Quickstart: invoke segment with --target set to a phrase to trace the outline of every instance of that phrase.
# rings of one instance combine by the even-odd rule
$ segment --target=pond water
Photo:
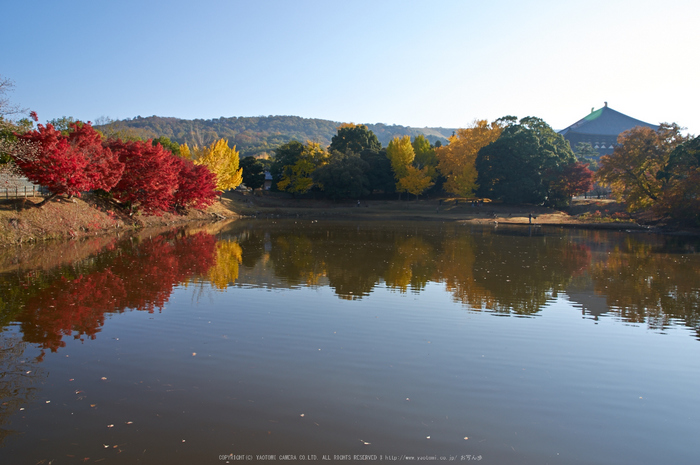
[[[477,462],[493,464],[696,464],[700,421],[700,245],[698,241],[652,235],[519,227],[478,227],[453,223],[375,223],[259,220],[113,238],[1,251],[4,273],[0,275],[0,464],[136,463],[167,464],[318,462]]]

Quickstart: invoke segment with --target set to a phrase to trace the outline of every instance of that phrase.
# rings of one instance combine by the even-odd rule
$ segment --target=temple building
[[[590,143],[593,148],[602,156],[611,154],[617,142],[618,135],[623,132],[638,126],[643,126],[658,130],[659,126],[650,124],[633,118],[619,112],[608,107],[606,101],[604,107],[597,110],[592,109],[590,114],[568,127],[558,132],[570,143],[572,150],[576,151],[577,144],[582,143]]]

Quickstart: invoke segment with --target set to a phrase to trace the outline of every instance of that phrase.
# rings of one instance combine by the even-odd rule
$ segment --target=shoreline
[[[598,230],[628,231],[691,236],[700,236],[700,231],[653,227],[632,221],[584,221],[579,217],[590,218],[590,212],[622,212],[622,206],[611,200],[589,200],[575,204],[568,212],[538,206],[486,203],[476,206],[463,199],[448,198],[411,200],[392,200],[380,199],[360,200],[360,205],[351,201],[339,202],[311,199],[295,199],[287,196],[268,193],[261,195],[239,192],[230,192],[205,210],[188,210],[186,214],[164,213],[160,216],[137,215],[131,218],[112,204],[94,196],[87,195],[83,198],[53,200],[41,208],[34,207],[42,198],[0,200],[0,247],[10,247],[22,244],[100,236],[160,227],[171,227],[196,222],[214,222],[222,220],[264,218],[346,219],[351,220],[382,221],[408,220],[413,221],[444,221],[479,224],[559,227]]]

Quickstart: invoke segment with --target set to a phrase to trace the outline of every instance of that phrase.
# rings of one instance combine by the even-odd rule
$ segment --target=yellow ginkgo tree
[[[415,157],[414,148],[408,135],[401,138],[396,137],[389,143],[386,152],[396,179],[396,188],[399,193],[404,192],[418,196],[434,184],[429,173],[429,167],[416,168],[413,164]]]
[[[457,130],[456,135],[449,137],[449,144],[436,149],[438,164],[437,168],[446,179],[443,187],[447,192],[464,197],[471,197],[477,188],[477,171],[475,167],[475,162],[480,149],[496,140],[501,135],[502,127],[496,122],[489,123],[485,120],[476,120],[471,127]]]
[[[239,167],[239,154],[235,146],[232,148],[228,146],[228,140],[221,139],[208,146],[199,147],[195,144],[191,149],[185,144],[181,145],[180,152],[182,157],[192,160],[195,164],[206,166],[211,172],[215,174],[217,182],[217,189],[222,192],[230,189],[234,189],[242,183],[242,168]]]
[[[409,164],[406,171],[406,175],[399,180],[396,185],[398,192],[407,192],[408,194],[412,194],[416,196],[416,198],[426,190],[434,185],[429,174],[429,167],[424,167],[419,169]]]

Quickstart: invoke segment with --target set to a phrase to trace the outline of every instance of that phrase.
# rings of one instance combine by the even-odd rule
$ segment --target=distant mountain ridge
[[[241,157],[252,156],[272,155],[275,148],[292,140],[318,142],[324,147],[329,145],[333,136],[337,133],[337,128],[341,123],[328,120],[287,116],[234,117],[224,118],[187,120],[178,118],[153,116],[144,118],[139,116],[132,119],[117,120],[94,126],[106,134],[126,138],[150,138],[167,137],[180,144],[197,145],[207,145],[221,138],[227,139],[230,145],[236,145]],[[365,125],[377,135],[382,145],[386,146],[393,137],[408,135],[412,137],[422,134],[432,143],[439,140],[443,143],[453,134],[454,128],[416,128],[378,123]]]

